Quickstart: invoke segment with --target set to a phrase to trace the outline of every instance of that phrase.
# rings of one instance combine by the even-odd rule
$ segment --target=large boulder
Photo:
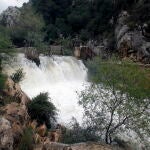
[[[13,150],[13,148],[14,140],[12,131],[11,124],[8,120],[2,117],[0,117],[0,149],[4,149],[5,148],[7,150]]]
[[[20,11],[19,8],[10,6],[11,7],[8,7],[5,11],[4,10],[0,16],[0,23],[8,27],[10,27],[14,26],[18,24],[20,15]]]
[[[129,27],[128,24],[128,20],[129,16],[128,12],[124,11],[119,15],[118,20],[118,22],[116,26],[115,33],[117,49],[119,50],[121,57],[129,57],[131,58],[135,61],[139,61],[145,63],[150,63],[150,43],[148,39],[144,36],[143,32],[142,27],[141,27],[137,25],[137,26],[134,30]]]

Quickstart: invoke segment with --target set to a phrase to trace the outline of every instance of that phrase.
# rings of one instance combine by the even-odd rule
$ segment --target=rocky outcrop
[[[12,97],[17,100],[23,105],[26,105],[30,100],[28,96],[22,91],[20,85],[15,83],[11,78],[8,78],[5,85],[6,88],[4,90],[5,95]]]
[[[8,7],[5,11],[4,10],[0,16],[0,23],[3,24],[8,27],[11,27],[18,24],[19,20],[20,12],[19,8],[15,7]]]
[[[12,132],[11,123],[6,119],[2,117],[0,117],[0,149],[4,149],[4,148],[9,150],[13,150],[13,146],[14,140]]]
[[[40,64],[39,54],[37,50],[36,49],[36,48],[31,47],[27,47],[25,50],[25,57],[30,60],[36,63],[37,66],[41,65]]]
[[[149,39],[144,36],[143,31],[145,32],[145,30],[141,27],[137,25],[137,26],[134,30],[129,27],[128,24],[128,20],[129,16],[128,12],[124,11],[119,15],[119,16],[117,25],[115,30],[115,34],[117,46],[117,50],[118,49],[121,56],[122,57],[129,57],[133,60],[135,61],[139,61],[143,63],[150,63],[150,44]]]
[[[2,93],[3,97],[2,100],[3,100],[5,105],[0,107],[0,109],[3,112],[0,117],[0,149],[12,150],[17,147],[23,134],[24,129],[27,127],[29,121],[29,117],[26,106],[27,104],[30,100],[27,96],[21,89],[19,85],[15,83],[9,78],[6,82],[5,88],[3,92]],[[8,101],[6,100],[9,99],[9,103],[4,101]]]

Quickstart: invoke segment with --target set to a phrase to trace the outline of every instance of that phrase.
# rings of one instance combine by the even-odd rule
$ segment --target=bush
[[[70,37],[66,38],[62,38],[58,40],[58,44],[59,42],[63,47],[63,51],[64,55],[71,56],[69,55],[73,55],[73,45],[72,41]]]
[[[26,4],[20,9],[21,13],[19,19],[19,25],[17,26],[13,26],[11,30],[11,38],[13,42],[13,44],[19,47],[28,46],[34,47],[38,42],[38,45],[41,44],[41,40],[43,41],[42,37],[43,35],[42,31],[41,31],[44,26],[44,23],[42,18],[39,14],[35,13],[35,12],[31,6],[29,5],[31,4]]]
[[[4,89],[5,86],[6,76],[1,73],[0,74],[0,91]]]
[[[24,133],[21,139],[21,141],[19,145],[18,150],[32,150],[33,148],[33,133],[31,128],[26,128],[24,131]]]
[[[36,119],[39,124],[41,124],[45,123],[48,128],[50,128],[53,122],[54,123],[56,120],[56,107],[52,104],[54,103],[47,101],[49,100],[48,93],[40,93],[38,96],[34,97],[30,103],[28,105],[28,112],[32,120]]]
[[[17,71],[10,76],[12,80],[16,83],[20,83],[18,82],[22,81],[22,79],[23,79],[25,74],[23,73],[23,69],[19,68],[21,69],[15,70]]]
[[[12,43],[10,39],[9,31],[4,27],[0,25],[0,49],[3,49],[12,48]]]
[[[72,118],[71,122],[69,124],[69,128],[65,128],[65,130],[62,130],[62,142],[66,144],[71,144],[84,142],[89,141],[98,141],[99,139],[99,137],[94,134],[92,133],[94,133],[92,128],[87,128],[83,126],[85,125],[82,125],[82,128],[75,118]]]

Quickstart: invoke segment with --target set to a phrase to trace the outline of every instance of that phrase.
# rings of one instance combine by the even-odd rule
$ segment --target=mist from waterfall
[[[23,54],[18,54],[18,56],[14,58],[13,59],[9,65],[7,65],[7,72],[8,74],[12,74],[16,70],[19,68],[23,68],[24,73],[25,71],[25,76],[24,80],[20,83],[22,90],[31,98],[35,97],[37,95],[41,92],[48,92],[51,99],[51,100],[54,104],[58,110],[58,121],[61,123],[69,123],[72,117],[76,117],[79,122],[82,122],[82,114],[83,110],[81,106],[78,105],[78,97],[77,92],[79,92],[84,89],[84,85],[87,84],[87,69],[82,62],[82,61],[70,56],[54,56],[52,57],[40,56],[40,59],[41,63],[39,67],[33,62],[25,58]]]

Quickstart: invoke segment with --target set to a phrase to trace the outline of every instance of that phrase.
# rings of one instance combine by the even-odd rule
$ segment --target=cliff
[[[149,33],[145,30],[150,27],[149,26],[149,25],[145,23],[146,24],[141,25],[141,26],[137,24],[134,28],[131,29],[129,22],[130,23],[129,17],[130,19],[130,14],[126,11],[122,11],[119,16],[118,19],[115,30],[115,36],[117,49],[119,53],[122,58],[128,57],[132,59],[133,61],[137,61],[148,64],[150,63],[150,40],[148,36]]]

